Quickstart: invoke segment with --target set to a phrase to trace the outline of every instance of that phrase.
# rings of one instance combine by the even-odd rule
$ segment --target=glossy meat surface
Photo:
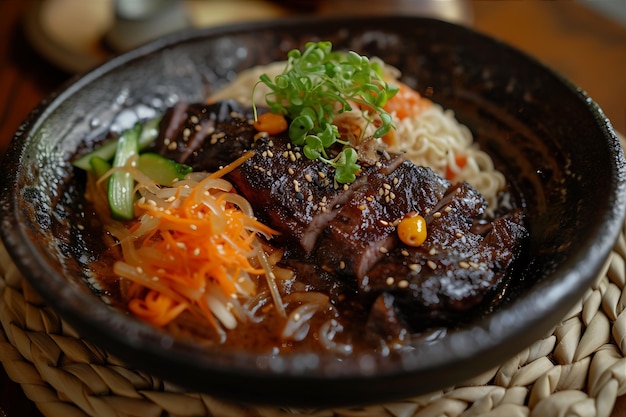
[[[364,163],[354,182],[348,185],[337,184],[333,179],[334,168],[320,161],[307,159],[298,147],[291,144],[286,133],[273,136],[259,135],[252,126],[251,111],[233,102],[183,105],[170,110],[162,124],[162,134],[154,146],[171,158],[192,165],[194,169],[212,171],[234,160],[248,150],[254,150],[255,154],[226,177],[251,204],[257,217],[280,233],[272,243],[286,248],[283,262],[314,290],[333,290],[330,302],[354,316],[354,309],[360,309],[369,334],[385,339],[401,340],[407,332],[417,332],[433,325],[453,325],[468,312],[488,302],[505,284],[511,266],[522,250],[527,235],[521,210],[515,210],[504,216],[489,220],[484,219],[485,201],[478,191],[466,183],[452,184],[428,168],[416,166],[399,155],[389,155],[381,151],[379,161],[371,165]],[[409,213],[419,213],[426,219],[428,238],[420,247],[407,246],[397,237],[396,224]],[[191,137],[186,130],[195,131]]]

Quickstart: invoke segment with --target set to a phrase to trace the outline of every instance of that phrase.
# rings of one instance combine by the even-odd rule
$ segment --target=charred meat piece
[[[182,104],[170,110],[162,122],[162,134],[154,145],[156,151],[199,170],[213,171],[233,161],[249,149],[255,150],[253,156],[225,176],[252,205],[258,218],[282,234],[272,240],[285,248],[284,265],[290,267],[313,290],[328,291],[333,304],[349,316],[368,321],[368,331],[394,343],[405,338],[404,328],[413,333],[434,325],[454,325],[471,310],[489,301],[506,280],[513,262],[520,254],[528,234],[524,226],[522,212],[515,210],[490,222],[484,219],[485,201],[478,191],[466,183],[452,185],[429,169],[415,166],[400,155],[382,156],[372,165],[361,161],[362,168],[353,184],[339,185],[333,181],[334,168],[318,160],[307,159],[285,134],[259,138],[250,120],[251,111],[232,101],[211,104]],[[410,212],[421,214],[427,222],[428,238],[420,247],[405,246],[396,236],[396,223]]]
[[[432,324],[449,325],[459,322],[466,313],[487,300],[503,283],[509,268],[522,249],[522,245],[528,234],[523,226],[521,212],[517,211],[493,221],[485,236],[472,233],[472,218],[464,218],[458,209],[466,203],[467,194],[453,193],[456,197],[449,202],[450,212],[445,209],[438,212],[441,216],[433,217],[428,227],[430,234],[424,245],[418,248],[400,247],[389,253],[374,266],[359,283],[360,294],[370,294],[370,298],[375,299],[379,293],[392,293],[395,297],[395,306],[410,323],[414,332]]]
[[[318,160],[310,160],[303,155],[298,147],[292,145],[285,134],[268,138],[260,138],[254,145],[255,155],[226,176],[236,188],[255,208],[255,216],[282,233],[276,241],[292,245],[289,249],[301,253],[308,253],[312,251],[321,232],[336,215],[337,211],[350,199],[352,195],[367,183],[370,174],[377,172],[392,172],[402,160],[399,156],[383,160],[379,164],[362,167],[362,171],[351,185],[340,185],[333,181],[334,168]]]
[[[228,100],[211,104],[199,103],[189,104],[182,102],[171,108],[166,112],[160,123],[159,135],[150,149],[180,163],[184,163],[197,170],[215,171],[231,162],[251,148],[256,132],[250,123],[253,116],[251,108],[245,108],[236,101]]]
[[[322,233],[316,248],[316,255],[319,262],[325,269],[338,274],[355,276],[360,280],[374,264],[398,244],[395,224],[409,212],[423,213],[433,208],[443,197],[446,190],[449,186],[449,182],[437,175],[429,168],[419,167],[408,161],[404,161],[399,167],[390,173],[378,171],[368,176],[367,184],[359,188],[340,209]]]

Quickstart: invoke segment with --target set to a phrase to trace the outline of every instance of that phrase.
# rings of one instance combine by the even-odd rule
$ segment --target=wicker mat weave
[[[48,417],[197,416],[285,417],[294,415],[351,417],[502,416],[562,416],[601,417],[610,415],[617,397],[626,393],[626,241],[623,230],[618,242],[594,284],[580,301],[551,333],[505,363],[463,384],[404,401],[360,408],[328,410],[299,410],[242,406],[225,402],[205,394],[182,392],[167,382],[127,367],[105,352],[80,338],[52,309],[45,304],[23,278],[9,257],[4,247],[0,245],[0,359],[10,379],[20,384],[26,395]]]

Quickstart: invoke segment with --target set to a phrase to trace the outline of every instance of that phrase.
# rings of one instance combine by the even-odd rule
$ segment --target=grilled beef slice
[[[180,163],[184,163],[190,166],[195,170],[215,171],[231,162],[249,150],[254,140],[255,131],[251,125],[252,109],[244,107],[236,101],[227,100],[211,104],[199,103],[188,104],[184,102],[180,102],[166,111],[160,123],[159,135],[151,146],[151,150]],[[259,113],[265,112],[261,108]]]
[[[342,303],[347,311],[361,305],[368,320],[367,330],[384,338],[398,339],[403,334],[402,327],[415,331],[434,325],[452,325],[469,311],[487,300],[503,282],[512,263],[518,255],[527,236],[521,211],[515,211],[492,221],[483,220],[485,201],[476,189],[465,183],[451,184],[428,168],[416,166],[399,155],[383,157],[375,164],[362,163],[362,170],[351,185],[338,185],[333,180],[334,168],[317,160],[308,160],[285,134],[259,138],[250,121],[252,111],[231,100],[212,104],[181,104],[169,110],[161,123],[161,134],[152,148],[173,159],[190,165],[196,170],[213,171],[231,162],[252,148],[255,154],[226,177],[252,205],[258,218],[281,233],[274,241],[286,248],[286,263],[303,279],[313,271],[324,278],[325,287],[350,292],[350,297],[330,295],[339,309]],[[419,247],[407,247],[396,237],[395,224],[409,212],[421,214],[427,222],[428,239]],[[330,278],[342,282],[339,286],[327,284]]]
[[[405,161],[390,173],[378,171],[368,176],[366,184],[356,190],[349,200],[339,209],[336,215],[323,231],[316,248],[316,254],[321,266],[338,274],[355,276],[360,280],[369,269],[389,251],[399,243],[396,237],[396,223],[410,212],[422,213],[434,207],[442,198],[450,183],[438,176],[429,168],[419,167],[409,161]]]

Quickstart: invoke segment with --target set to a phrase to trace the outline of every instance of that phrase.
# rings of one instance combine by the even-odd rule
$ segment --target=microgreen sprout
[[[336,170],[335,179],[338,183],[351,183],[359,169],[357,152],[348,142],[342,141],[337,127],[332,123],[335,115],[352,110],[353,103],[358,106],[368,124],[373,123],[377,114],[381,123],[372,135],[376,138],[382,138],[393,126],[392,118],[384,109],[385,103],[397,93],[398,88],[387,83],[384,79],[381,65],[376,60],[371,60],[352,51],[346,52],[332,51],[331,41],[308,42],[303,52],[297,49],[291,50],[288,54],[287,64],[284,71],[273,79],[265,74],[261,75],[259,83],[265,84],[270,90],[265,98],[271,112],[285,115],[291,119],[288,133],[292,143],[302,147],[304,155],[310,159],[318,159],[333,166]],[[343,145],[341,152],[332,158],[328,155],[327,150],[337,143]]]

